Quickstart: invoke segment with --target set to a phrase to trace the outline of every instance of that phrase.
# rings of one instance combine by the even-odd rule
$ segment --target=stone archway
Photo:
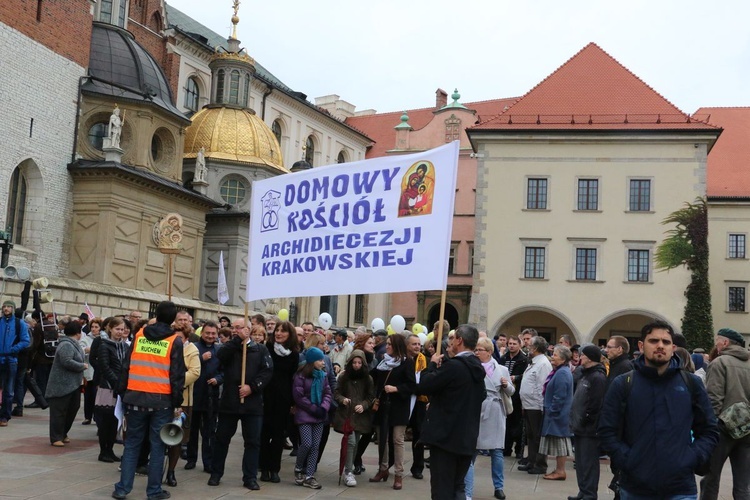
[[[446,302],[444,316],[445,319],[449,322],[451,329],[455,329],[459,324],[459,315],[457,310],[450,302]],[[427,325],[428,329],[432,329],[432,326],[439,320],[440,310],[440,303],[438,303],[429,309],[428,316],[428,321]]]
[[[596,345],[606,345],[607,339],[614,335],[619,335],[627,338],[631,345],[631,352],[637,347],[637,343],[640,338],[640,332],[642,327],[646,324],[655,320],[670,322],[667,318],[655,312],[646,310],[634,309],[626,309],[614,312],[601,319],[592,329],[589,333],[590,342]]]
[[[511,335],[519,335],[524,328],[534,328],[551,343],[556,343],[562,335],[569,334],[573,336],[573,343],[580,343],[582,336],[578,329],[566,315],[549,307],[538,305],[531,305],[517,308],[508,312],[494,323],[488,333],[491,337],[501,332]]]
[[[13,186],[8,184],[7,199],[8,205],[6,219],[6,226],[13,226],[12,229],[20,228],[20,234],[14,235],[14,242],[37,253],[42,250],[43,232],[45,213],[44,201],[46,199],[41,171],[34,160],[27,158],[18,164],[11,175],[12,180],[17,172],[20,176],[25,190],[23,199],[11,192]],[[13,207],[14,221],[9,220],[11,216],[11,203],[22,203]]]

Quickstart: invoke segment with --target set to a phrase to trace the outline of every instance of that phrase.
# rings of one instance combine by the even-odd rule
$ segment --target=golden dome
[[[195,158],[200,149],[204,148],[206,158],[260,165],[264,165],[285,173],[289,171],[284,167],[280,145],[270,128],[252,110],[220,106],[207,106],[193,116],[191,125],[186,129],[184,158]]]

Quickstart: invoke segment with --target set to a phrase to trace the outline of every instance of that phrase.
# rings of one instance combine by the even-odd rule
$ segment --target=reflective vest
[[[134,337],[127,389],[137,391],[155,394],[171,394],[171,387],[169,375],[170,365],[170,355],[177,334],[162,340],[150,341],[144,336],[142,328]]]

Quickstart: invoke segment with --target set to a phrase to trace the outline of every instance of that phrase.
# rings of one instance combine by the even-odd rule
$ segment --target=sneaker
[[[12,410],[11,415],[11,416],[16,417],[23,417],[23,407],[19,405]]]
[[[357,482],[352,472],[345,472],[343,475],[343,480],[344,484],[348,487],[353,487],[357,486]]]
[[[127,494],[116,490],[111,494],[111,497],[117,500],[123,500],[127,498]]]
[[[148,495],[147,500],[160,500],[169,499],[171,496],[170,492],[165,490],[162,490],[162,491],[154,495],[149,496]]]
[[[136,468],[135,474],[139,476],[148,476],[148,470],[146,466],[141,466]]]
[[[314,489],[321,489],[322,487],[313,476],[308,478],[303,481],[303,486]]]
[[[302,486],[305,480],[305,477],[304,472],[295,469],[294,473],[295,479],[295,484]]]

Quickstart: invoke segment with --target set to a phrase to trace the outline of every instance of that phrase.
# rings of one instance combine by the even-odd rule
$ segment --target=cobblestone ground
[[[0,428],[0,499],[42,499],[109,498],[119,477],[117,465],[97,462],[98,448],[95,425],[83,426],[81,411],[70,433],[71,443],[64,448],[51,448],[48,438],[48,410],[26,409],[23,417],[13,418],[5,428]],[[357,477],[359,484],[354,489],[338,485],[337,471],[341,436],[332,432],[316,477],[324,488],[316,491],[296,486],[293,482],[294,459],[285,451],[280,475],[282,480],[279,484],[261,483],[261,490],[252,492],[242,487],[240,466],[242,449],[239,431],[230,448],[225,475],[219,487],[207,487],[208,474],[203,472],[201,464],[190,472],[183,469],[184,461],[180,461],[176,472],[178,487],[167,488],[175,499],[230,499],[251,497],[262,499],[344,498],[359,499],[389,498],[424,499],[430,496],[428,468],[422,481],[407,475],[404,479],[402,491],[391,490],[392,483],[370,483],[366,480],[377,471],[377,447],[371,444],[365,456],[366,473]],[[517,471],[515,459],[505,458],[505,492],[508,498],[563,499],[577,493],[573,463],[568,462],[566,481],[544,481],[542,477]],[[477,460],[475,499],[493,498],[489,458],[480,456]],[[603,500],[614,497],[606,487],[611,478],[607,462],[602,462],[599,495]],[[723,472],[721,498],[731,499],[731,472],[728,463]],[[145,498],[145,478],[137,476],[134,490],[128,498]],[[123,447],[117,444],[114,451],[120,456]],[[410,462],[411,454],[407,443],[406,460]],[[405,470],[409,471],[410,463],[405,463]]]

